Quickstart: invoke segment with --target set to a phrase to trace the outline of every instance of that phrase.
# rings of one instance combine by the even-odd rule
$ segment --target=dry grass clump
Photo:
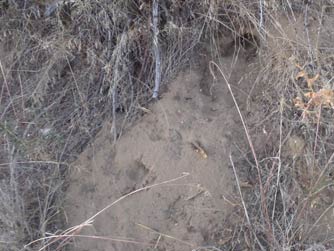
[[[150,96],[152,74],[150,44],[149,14],[133,16],[132,24],[128,22],[133,7],[130,1],[114,1],[116,3],[88,1],[63,6],[50,16],[44,16],[45,7],[24,1],[1,1],[1,8],[1,88],[0,92],[1,114],[0,126],[1,140],[1,187],[0,244],[4,250],[17,250],[30,241],[62,228],[58,223],[62,221],[61,203],[62,185],[65,180],[66,166],[61,163],[71,161],[99,129],[103,121],[113,116],[115,120],[115,134],[120,134],[124,123],[134,118],[138,108],[146,102]]]
[[[247,120],[252,138],[263,138],[262,142],[254,147],[257,155],[247,154],[246,162],[242,161],[235,165],[250,166],[249,170],[241,172],[240,176],[247,180],[252,187],[243,189],[243,200],[246,205],[244,212],[249,220],[236,230],[238,234],[234,242],[235,246],[240,245],[241,238],[244,247],[253,250],[329,250],[334,246],[332,229],[334,225],[333,210],[334,183],[333,176],[334,169],[333,128],[332,122],[334,118],[333,105],[334,98],[333,85],[333,33],[333,3],[328,1],[305,3],[291,5],[287,0],[285,5],[266,5],[265,26],[259,27],[257,20],[251,20],[256,26],[261,36],[260,58],[262,67],[254,88],[261,86],[260,95],[252,98],[260,100],[257,113]],[[257,164],[260,171],[256,170]]]
[[[1,147],[0,152],[1,166],[0,201],[1,205],[0,226],[0,246],[6,250],[17,250],[30,241],[57,232],[63,219],[62,204],[63,183],[66,179],[67,167],[66,163],[72,161],[98,131],[105,120],[112,119],[111,140],[117,140],[125,126],[143,112],[142,106],[151,100],[154,69],[153,65],[151,23],[151,1],[132,0],[120,1],[37,1],[3,0],[0,4],[0,71],[0,119]],[[213,10],[210,1],[166,1],[161,5],[160,26],[160,40],[162,59],[161,70],[163,83],[181,68],[199,41]],[[38,248],[30,245],[26,250]]]
[[[73,160],[98,131],[106,120],[112,120],[111,139],[116,141],[127,124],[142,113],[142,107],[151,100],[153,86],[154,60],[152,49],[151,14],[151,1],[138,0],[110,1],[55,1],[53,5],[45,1],[1,0],[0,5],[0,78],[0,151],[0,247],[6,250],[19,250],[30,241],[56,233],[61,227],[63,217],[61,200],[67,171],[67,163]],[[243,198],[249,221],[235,228],[235,236],[226,245],[233,248],[241,243],[250,250],[321,250],[334,245],[323,221],[333,206],[333,115],[331,95],[318,98],[315,106],[296,106],[296,97],[306,105],[321,90],[333,90],[332,81],[333,64],[331,27],[333,8],[333,1],[249,1],[245,0],[229,1],[168,0],[161,2],[159,27],[162,58],[162,79],[164,83],[186,63],[193,48],[203,41],[211,41],[214,54],[219,54],[219,38],[228,36],[239,37],[252,31],[259,38],[261,46],[259,53],[262,69],[257,80],[263,87],[261,99],[263,117],[251,125],[250,135],[256,137],[265,130],[272,141],[257,156],[260,174],[253,165],[247,175],[253,185],[253,191],[244,193]],[[39,242],[34,246],[25,247],[28,251],[46,244]],[[307,80],[318,75],[311,88]],[[247,165],[252,162],[254,156],[250,156]]]

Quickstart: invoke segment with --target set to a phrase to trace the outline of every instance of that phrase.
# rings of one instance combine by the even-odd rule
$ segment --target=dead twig
[[[2,62],[0,60],[0,69],[3,76],[4,81],[6,89],[7,89],[7,92],[10,99],[10,103],[12,107],[14,115],[16,116],[14,117],[17,117],[17,113],[13,102],[13,98],[12,98],[11,94],[7,80],[5,72],[3,68]],[[1,102],[1,98],[0,100]]]
[[[154,0],[153,2],[152,15],[153,21],[152,25],[153,31],[153,47],[155,59],[155,84],[152,97],[155,99],[158,98],[159,91],[161,80],[161,58],[159,44],[158,38],[159,32],[158,26],[159,12],[159,2],[158,0]]]
[[[251,225],[251,224],[249,216],[246,205],[245,201],[244,201],[239,180],[234,163],[231,155],[228,157],[230,158],[230,162],[232,166],[237,185],[239,194],[240,196],[244,211],[247,222],[250,227]]]
[[[49,243],[48,243],[40,248],[39,251],[46,250],[46,248],[55,243],[64,237],[66,238],[62,240],[61,245],[65,245],[63,244],[67,242],[72,238],[73,238],[73,234],[77,235],[76,233],[80,232],[82,228],[92,225],[96,217],[97,217],[121,201],[133,195],[143,191],[149,190],[149,189],[164,185],[177,181],[186,177],[190,175],[189,173],[183,173],[182,175],[176,178],[165,181],[144,187],[133,191],[123,196],[111,203],[89,218],[82,223],[76,226],[70,228],[62,232],[61,234],[52,236],[55,238],[41,238],[31,242],[29,244],[25,245],[25,248],[27,248],[35,243],[44,241],[46,239],[50,240]]]
[[[195,247],[196,245],[192,243],[185,241],[182,240],[170,235],[162,233],[143,224],[137,223],[136,224],[136,225],[142,228],[157,234],[160,236],[157,238],[161,238],[161,236],[172,240],[177,241],[181,243],[191,247]]]
[[[253,143],[252,142],[249,132],[242,114],[230,84],[224,72],[223,71],[215,62],[211,61],[210,64],[214,65],[219,71],[225,81],[226,84],[231,95],[236,108],[241,120],[251,151],[255,162],[255,166],[256,166],[259,185],[261,202],[261,207],[262,211],[267,227],[268,231],[266,233],[266,238],[267,236],[269,242],[273,244],[274,238],[274,236],[272,227],[268,212],[266,195],[264,189],[262,181],[262,174],[258,160]]]

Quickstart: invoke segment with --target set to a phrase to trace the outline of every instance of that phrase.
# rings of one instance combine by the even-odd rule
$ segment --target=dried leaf
[[[314,82],[318,79],[320,75],[318,74],[316,74],[316,76],[312,78],[307,78],[309,77],[306,78],[307,84],[309,89],[313,90],[313,86]]]
[[[314,76],[313,78],[309,78],[309,77],[306,71],[302,69],[302,67],[297,64],[296,63],[296,67],[297,67],[302,71],[298,72],[298,73],[295,78],[297,80],[301,78],[304,78],[306,80],[308,88],[312,90],[313,90],[313,86],[315,81],[320,77],[320,74],[319,73]]]
[[[316,92],[309,92],[304,94],[309,100],[308,106],[313,105],[311,106],[317,107],[322,106],[330,108],[333,108],[334,106],[334,90],[322,89],[320,91]]]
[[[302,117],[304,120],[309,113],[313,110],[317,109],[321,109],[321,107],[332,108],[334,108],[334,90],[322,89],[317,92],[310,92],[304,93],[305,98],[309,101],[306,104],[301,98],[297,97],[293,100],[295,107],[299,108],[299,109],[303,110],[303,114]]]
[[[297,74],[295,79],[298,80],[298,79],[307,77],[307,75],[305,71],[303,70],[301,71]]]
[[[151,110],[141,106],[139,106],[138,109],[142,110],[144,112],[149,114],[153,112]]]
[[[300,97],[296,97],[293,101],[295,106],[296,107],[302,110],[303,110],[303,118],[313,110],[321,107],[334,108],[334,91],[330,90],[322,89],[317,92],[315,92],[313,88],[314,86],[315,81],[319,80],[320,74],[316,74],[313,78],[310,78],[305,70],[299,64],[295,63],[295,66],[300,70],[296,76],[295,79],[297,80],[301,78],[304,78],[307,83],[307,88],[312,91],[304,93],[304,97],[308,100],[305,103]]]
[[[295,66],[301,70],[303,70],[303,66],[302,68],[298,63],[295,63]]]
[[[196,152],[200,154],[200,155],[203,159],[207,159],[208,157],[208,156],[206,152],[201,146],[199,142],[193,141],[195,142],[191,142],[191,144],[193,148],[195,151]]]

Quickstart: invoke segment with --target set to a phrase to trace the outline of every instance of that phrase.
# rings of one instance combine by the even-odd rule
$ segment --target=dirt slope
[[[232,202],[237,199],[233,197],[235,182],[233,171],[230,167],[229,156],[234,143],[243,141],[244,133],[232,99],[223,80],[213,81],[207,69],[207,62],[195,64],[183,72],[168,86],[169,90],[163,95],[162,99],[151,107],[151,113],[144,116],[129,130],[121,137],[115,149],[111,144],[110,125],[106,124],[94,142],[80,157],[74,165],[70,186],[67,196],[67,212],[69,227],[81,223],[112,202],[133,190],[181,176],[185,171],[191,175],[175,183],[150,189],[127,198],[97,217],[92,226],[83,229],[80,234],[87,234],[93,236],[104,236],[140,242],[142,244],[101,240],[93,238],[76,238],[72,250],[84,251],[93,250],[97,251],[116,250],[149,250],[154,247],[158,250],[193,250],[202,246],[223,245],[233,234],[229,227],[239,223],[235,212],[241,209]],[[246,61],[245,57],[241,55],[237,60],[231,56],[223,58],[221,67],[229,77],[241,108],[246,106],[247,93],[253,86],[251,71],[255,66]],[[200,145],[207,153],[207,158],[196,150],[196,145]]]

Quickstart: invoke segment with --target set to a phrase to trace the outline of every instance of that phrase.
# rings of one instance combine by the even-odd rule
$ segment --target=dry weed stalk
[[[60,234],[45,238],[41,238],[33,241],[26,245],[26,248],[34,244],[40,242],[44,242],[45,240],[49,241],[39,249],[39,251],[46,250],[50,246],[58,242],[60,242],[57,249],[62,247],[70,242],[74,237],[79,236],[78,233],[84,228],[92,225],[95,219],[109,209],[124,200],[138,193],[154,188],[170,184],[177,181],[185,178],[191,174],[187,173],[183,173],[182,175],[176,178],[143,187],[135,190],[129,193],[124,195],[118,199],[106,206],[102,209],[86,220],[82,223],[76,226],[71,227],[64,231]]]

